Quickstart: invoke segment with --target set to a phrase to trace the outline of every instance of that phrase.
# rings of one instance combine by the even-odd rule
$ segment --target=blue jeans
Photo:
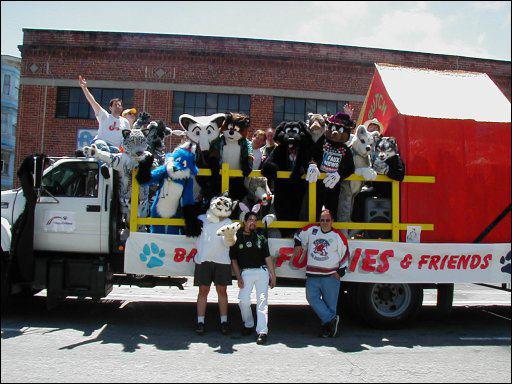
[[[337,310],[337,304],[340,286],[340,281],[330,276],[307,276],[305,287],[306,287],[306,297],[308,302],[323,324],[326,324],[335,318]]]

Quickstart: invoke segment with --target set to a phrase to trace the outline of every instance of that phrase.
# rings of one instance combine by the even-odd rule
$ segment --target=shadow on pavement
[[[218,329],[218,309],[215,303],[208,304],[206,323],[207,333],[202,336],[195,335],[195,303],[144,302],[140,301],[127,303],[123,301],[105,299],[100,302],[69,299],[52,311],[46,311],[45,297],[37,296],[15,303],[8,315],[2,316],[2,339],[14,338],[29,334],[37,328],[43,328],[45,334],[67,329],[75,330],[83,333],[84,341],[59,348],[72,350],[93,343],[122,345],[125,352],[135,352],[142,345],[151,345],[160,350],[188,350],[191,344],[205,343],[218,353],[229,354],[236,352],[237,345],[254,343],[256,336],[241,336],[240,331],[241,320],[238,305],[229,304],[229,314],[233,332],[228,336],[221,335]],[[425,347],[480,345],[510,345],[510,306],[474,307],[455,307],[450,315],[441,317],[434,307],[424,307],[417,319],[408,328],[397,330],[380,330],[369,328],[355,317],[342,315],[341,337],[325,339],[317,337],[319,322],[309,306],[271,305],[269,309],[269,337],[267,345],[281,344],[289,348],[304,348],[310,346],[329,346],[348,353],[389,346],[406,348]]]

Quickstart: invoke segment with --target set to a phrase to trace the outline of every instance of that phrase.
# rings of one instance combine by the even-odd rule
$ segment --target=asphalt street
[[[233,333],[224,337],[217,330],[217,307],[213,302],[208,306],[206,335],[198,336],[193,331],[196,290],[191,286],[180,292],[175,288],[158,288],[150,289],[118,287],[107,298],[97,302],[69,299],[51,312],[46,311],[44,292],[33,298],[18,302],[1,321],[1,382],[12,382],[293,382],[507,382],[511,381],[511,322],[510,293],[469,285],[456,286],[455,307],[450,316],[442,316],[434,309],[435,291],[425,291],[425,305],[415,322],[404,330],[376,330],[363,325],[357,316],[344,316],[341,337],[329,339],[316,338],[318,326],[316,318],[305,302],[303,288],[277,288],[272,291],[270,302],[269,343],[264,346],[255,345],[255,337],[242,337],[238,331],[240,318],[234,286],[230,290],[230,317],[233,323]]]

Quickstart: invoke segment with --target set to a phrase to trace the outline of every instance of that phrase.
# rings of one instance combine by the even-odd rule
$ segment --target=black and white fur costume
[[[120,206],[124,222],[128,227],[130,214],[132,185],[132,170],[138,167],[140,163],[152,164],[152,155],[146,150],[148,145],[144,131],[134,128],[130,130],[129,129],[123,130],[123,146],[126,152],[120,153],[112,153],[100,150],[96,148],[95,144],[82,148],[85,156],[94,158],[107,164],[119,173],[120,188],[119,193],[119,198]],[[149,205],[148,198],[149,188],[141,186],[139,192],[138,217],[148,217]]]

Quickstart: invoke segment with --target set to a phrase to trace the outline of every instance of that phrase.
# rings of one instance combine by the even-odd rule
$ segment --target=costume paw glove
[[[338,172],[332,172],[327,175],[323,182],[324,182],[324,185],[328,188],[333,189],[339,181],[341,177],[340,176]]]
[[[309,165],[306,175],[306,181],[310,183],[313,183],[317,181],[320,174],[320,172],[316,164],[313,163]]]

